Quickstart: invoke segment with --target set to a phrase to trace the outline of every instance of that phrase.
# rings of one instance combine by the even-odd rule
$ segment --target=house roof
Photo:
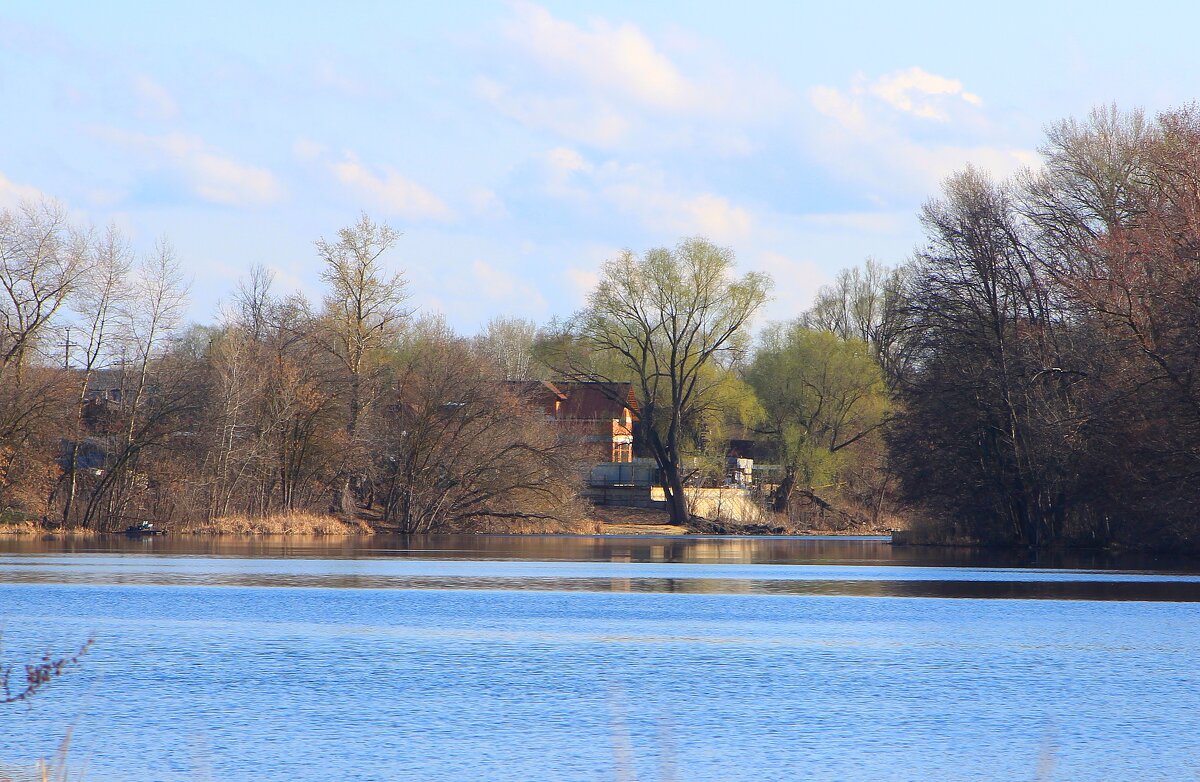
[[[636,419],[638,408],[631,382],[588,382],[529,380],[525,381],[506,381],[505,385],[517,395],[535,404],[545,404],[553,399],[559,402],[558,417],[564,420],[601,420],[622,418],[624,409],[628,408]]]
[[[585,420],[614,419],[623,417],[623,411],[627,408],[632,412],[633,417],[637,418],[638,408],[631,382],[566,382],[560,381],[553,384],[565,393],[567,397],[560,411],[560,418]]]

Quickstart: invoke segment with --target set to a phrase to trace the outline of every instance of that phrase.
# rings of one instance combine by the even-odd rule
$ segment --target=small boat
[[[132,537],[163,535],[167,534],[167,530],[156,526],[152,523],[148,521],[143,521],[138,524],[132,525],[125,530],[125,534]]]

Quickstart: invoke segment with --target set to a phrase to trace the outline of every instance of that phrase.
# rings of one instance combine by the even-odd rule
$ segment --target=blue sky
[[[0,206],[43,194],[63,200],[82,221],[117,224],[144,250],[165,234],[193,278],[191,317],[205,322],[252,263],[275,269],[278,287],[320,295],[313,242],[366,212],[405,233],[389,261],[406,272],[414,304],[469,334],[497,313],[543,320],[577,310],[602,261],[626,246],[638,251],[699,233],[734,248],[742,268],[771,272],[777,287],[766,317],[793,318],[835,271],[869,256],[900,263],[921,238],[915,212],[944,176],[970,162],[1004,176],[1036,162],[1043,126],[1108,102],[1155,111],[1193,100],[1200,88],[1193,34],[1199,15],[1190,4],[1143,4],[1133,11],[1097,3],[1007,3],[980,10],[963,3],[566,3],[243,3],[171,4],[10,2],[0,5]]]

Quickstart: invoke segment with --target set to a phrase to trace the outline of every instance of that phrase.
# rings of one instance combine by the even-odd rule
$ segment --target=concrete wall
[[[591,470],[588,477],[588,484],[592,487],[619,486],[638,486],[647,487],[654,484],[657,470],[654,460],[639,459],[631,462],[603,462],[595,465]]]
[[[753,498],[749,490],[741,488],[725,487],[721,488],[684,488],[691,514],[710,520],[722,519],[744,523],[761,523],[764,517],[763,509]],[[653,499],[665,502],[665,495],[660,487],[655,487],[650,491]]]

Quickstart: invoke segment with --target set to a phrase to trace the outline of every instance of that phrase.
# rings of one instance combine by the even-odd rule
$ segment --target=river
[[[0,539],[0,630],[8,663],[96,639],[80,665],[25,705],[0,710],[0,778],[54,753],[69,730],[68,766],[90,782],[409,780],[416,782],[622,780],[688,782],[728,780],[1174,780],[1195,777],[1200,760],[1200,569],[1194,563],[1080,554],[1034,559],[1016,554],[892,547],[882,539],[494,537],[336,539]]]

